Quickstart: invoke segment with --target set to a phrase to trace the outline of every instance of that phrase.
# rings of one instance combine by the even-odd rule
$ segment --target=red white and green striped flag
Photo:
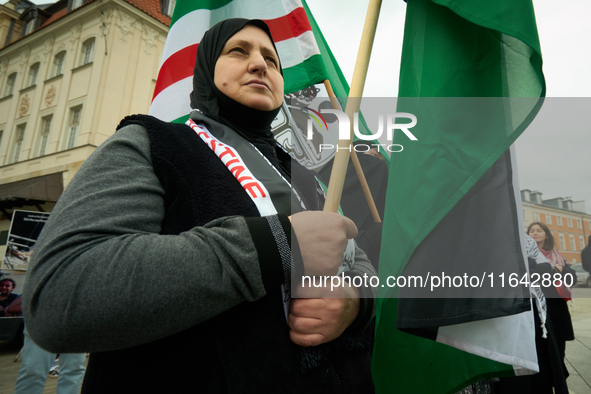
[[[283,66],[286,93],[293,92],[323,81],[328,78],[325,66],[304,8],[300,0],[178,0],[175,7],[168,36],[165,45],[153,99],[149,114],[166,121],[183,121],[190,112],[190,104],[189,95],[192,89],[192,79],[197,47],[204,33],[212,26],[222,20],[235,17],[251,19],[262,19],[269,25]]]

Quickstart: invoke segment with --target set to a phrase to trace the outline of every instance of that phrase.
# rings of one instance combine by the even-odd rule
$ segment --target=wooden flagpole
[[[359,111],[361,98],[362,96],[367,72],[381,5],[381,0],[370,0],[363,30],[362,35],[346,108],[345,113],[349,117],[351,127],[349,140],[339,140],[327,192],[327,199],[324,207],[324,211],[337,212],[340,203],[350,152],[353,133],[353,114]]]
[[[365,176],[363,170],[361,166],[355,150],[350,150],[351,158],[362,188],[365,197],[368,204],[369,209],[375,222],[381,222],[380,217]],[[327,79],[323,81],[329,96],[333,109],[340,110],[340,106],[339,105],[335,94],[332,88],[330,81]]]

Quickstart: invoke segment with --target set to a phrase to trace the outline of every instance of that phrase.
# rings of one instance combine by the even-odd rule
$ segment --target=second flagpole
[[[371,53],[381,5],[381,0],[370,0],[361,39],[345,112],[349,118],[351,127],[349,140],[339,140],[327,192],[327,197],[323,211],[337,212],[340,202],[347,168],[350,155],[350,151],[353,132],[353,114],[359,111],[361,99],[365,83]]]

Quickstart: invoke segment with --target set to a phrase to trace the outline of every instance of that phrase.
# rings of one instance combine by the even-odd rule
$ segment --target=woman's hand
[[[332,341],[340,336],[353,322],[359,312],[359,291],[354,287],[346,286],[336,287],[332,292],[327,288],[302,288],[300,284],[295,292],[298,297],[307,297],[292,300],[290,313],[288,319],[290,330],[290,338],[295,344],[306,347],[315,346]],[[318,298],[327,296],[338,297],[340,298]]]
[[[289,217],[298,241],[303,261],[305,274],[310,276],[335,275],[343,261],[345,250],[349,240],[355,237],[358,233],[357,228],[352,220],[337,213],[318,211],[305,211],[293,215]]]

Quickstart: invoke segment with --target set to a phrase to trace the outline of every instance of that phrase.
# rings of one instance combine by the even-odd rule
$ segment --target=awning
[[[16,182],[0,185],[0,209],[3,213],[8,209],[12,209],[30,205],[36,205],[48,202],[56,202],[63,191],[62,173],[55,173],[48,175],[34,178]]]

